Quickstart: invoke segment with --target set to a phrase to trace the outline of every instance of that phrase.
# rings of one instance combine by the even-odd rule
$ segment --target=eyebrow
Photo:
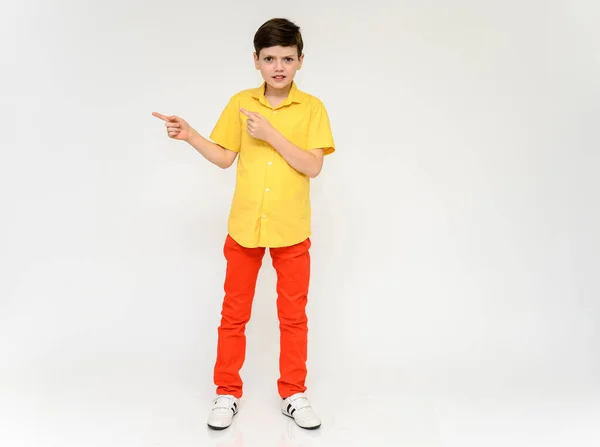
[[[281,57],[286,58],[290,57],[292,58],[296,56],[295,52],[290,54],[281,56]],[[269,54],[265,54],[264,57],[276,57],[276,56]]]

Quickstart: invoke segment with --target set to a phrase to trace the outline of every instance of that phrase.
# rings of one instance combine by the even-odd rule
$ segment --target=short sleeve
[[[239,152],[241,147],[241,130],[240,113],[239,100],[236,95],[230,99],[230,100],[222,112],[209,137],[213,142],[233,152]]]
[[[335,146],[328,114],[322,102],[317,99],[313,99],[314,104],[311,108],[311,115],[309,125],[307,143],[307,149],[310,150],[323,148],[325,156],[335,151]]]

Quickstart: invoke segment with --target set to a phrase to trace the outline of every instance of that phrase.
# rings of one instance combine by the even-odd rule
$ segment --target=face
[[[304,55],[299,58],[296,46],[285,47],[279,46],[273,46],[275,47],[263,48],[258,56],[254,53],[255,66],[260,72],[268,87],[274,90],[281,90],[287,88],[292,82],[297,71],[301,68]]]

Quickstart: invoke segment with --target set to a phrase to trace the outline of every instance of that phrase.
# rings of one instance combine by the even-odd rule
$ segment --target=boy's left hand
[[[242,108],[241,112],[248,117],[247,122],[247,129],[249,134],[254,138],[268,142],[270,138],[276,131],[276,130],[267,119],[258,113],[248,111]]]

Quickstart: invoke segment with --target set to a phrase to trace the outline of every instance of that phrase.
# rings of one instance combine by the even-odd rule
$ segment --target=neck
[[[265,92],[265,96],[283,98],[287,97],[291,89],[292,85],[292,83],[281,89],[275,89],[267,84],[266,83]]]

